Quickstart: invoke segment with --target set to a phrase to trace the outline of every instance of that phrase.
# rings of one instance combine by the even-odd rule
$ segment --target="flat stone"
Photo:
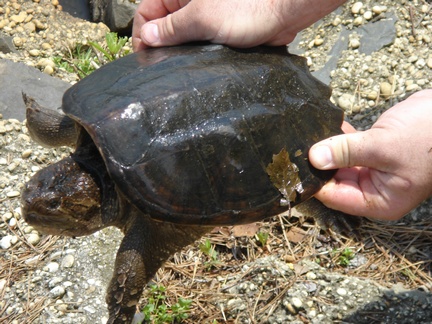
[[[22,63],[17,63],[3,58],[0,62],[0,98],[3,98],[0,102],[0,109],[4,119],[14,118],[23,121],[25,118],[25,106],[22,97],[22,92],[34,98],[39,104],[48,108],[55,109],[61,106],[61,101],[63,94],[70,85],[70,84],[59,79],[51,77],[35,68],[30,67]]]
[[[397,21],[397,16],[392,12],[388,12],[390,13],[386,14],[387,17],[376,22],[370,22],[359,27],[357,31],[362,37],[360,41],[361,43],[359,49],[360,52],[369,55],[374,52],[386,46],[388,46],[394,42],[396,35],[396,29],[395,25]]]
[[[11,36],[3,35],[5,34],[0,33],[0,52],[2,52],[6,54],[9,53],[17,53],[18,51],[16,49]]]

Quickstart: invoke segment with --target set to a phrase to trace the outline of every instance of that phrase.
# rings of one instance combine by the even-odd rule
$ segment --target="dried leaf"
[[[266,170],[272,182],[275,186],[282,194],[286,201],[287,206],[291,202],[295,201],[297,194],[297,192],[302,193],[303,189],[301,185],[301,181],[298,175],[299,170],[296,164],[291,162],[289,155],[285,148],[281,148],[283,149],[277,154],[273,155],[273,159],[271,163],[268,164]]]
[[[287,232],[287,238],[290,242],[297,243],[301,242],[304,238],[307,233],[303,230],[301,228],[297,228],[293,227],[292,229]]]
[[[232,232],[235,237],[239,237],[243,236],[252,237],[257,233],[260,227],[259,226],[257,223],[250,223],[252,224],[238,225],[233,227],[233,231]]]

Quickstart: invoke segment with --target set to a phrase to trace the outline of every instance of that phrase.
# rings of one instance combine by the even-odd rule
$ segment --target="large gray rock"
[[[90,0],[90,8],[92,15],[92,20],[96,22],[103,22],[109,27],[111,31],[118,32],[124,34],[131,34],[132,24],[135,11],[138,5],[128,0]]]
[[[55,109],[61,106],[61,101],[63,94],[70,84],[59,79],[52,77],[41,72],[37,69],[28,66],[23,63],[18,63],[5,59],[0,60],[0,112],[5,119],[14,118],[20,120],[25,120],[25,106],[22,97],[22,92],[36,99],[38,103],[48,108]]]

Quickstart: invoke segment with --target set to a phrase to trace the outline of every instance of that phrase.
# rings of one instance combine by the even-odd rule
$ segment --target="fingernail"
[[[141,38],[147,42],[148,44],[152,44],[160,41],[158,29],[158,27],[156,24],[148,23],[149,24],[144,24],[141,30]]]
[[[328,169],[333,167],[333,164],[332,153],[329,147],[324,145],[318,145],[320,146],[313,147],[310,152],[312,161],[314,166],[319,169]]]

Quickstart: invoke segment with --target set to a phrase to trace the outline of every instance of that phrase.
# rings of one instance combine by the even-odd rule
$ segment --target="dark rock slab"
[[[125,35],[131,35],[133,19],[138,4],[129,2],[128,0],[90,0],[90,7],[92,15],[92,20],[96,22],[103,22],[109,27],[111,31],[119,33]]]
[[[25,106],[22,97],[22,92],[36,99],[39,104],[48,108],[55,109],[61,106],[61,101],[63,94],[70,84],[59,79],[45,74],[34,68],[28,66],[23,63],[18,63],[4,59],[0,61],[0,111],[4,119],[14,118],[20,120],[25,120]]]
[[[358,34],[361,35],[359,51],[368,55],[374,52],[379,50],[384,47],[391,45],[394,41],[396,36],[396,30],[395,25],[397,21],[396,15],[392,11],[386,15],[386,17],[380,20],[375,22],[369,23],[358,28]]]
[[[325,84],[329,84],[331,80],[330,75],[331,71],[335,69],[343,51],[348,49],[348,45],[349,35],[353,33],[360,35],[360,43],[359,52],[369,55],[372,53],[392,44],[396,36],[396,30],[395,25],[397,21],[397,18],[394,12],[388,12],[384,18],[375,22],[373,21],[367,23],[359,27],[348,30],[346,26],[342,26],[337,40],[333,47],[327,52],[327,61],[322,69],[311,72],[314,76]],[[299,55],[304,54],[304,50],[298,46],[302,38],[301,32],[289,46],[290,53]],[[325,20],[320,20],[313,26],[320,29],[322,24],[325,24]],[[339,8],[336,13],[340,12]]]
[[[64,11],[75,17],[80,18],[84,20],[90,21],[91,19],[90,9],[88,0],[59,0],[59,2],[62,6],[63,10]]]

